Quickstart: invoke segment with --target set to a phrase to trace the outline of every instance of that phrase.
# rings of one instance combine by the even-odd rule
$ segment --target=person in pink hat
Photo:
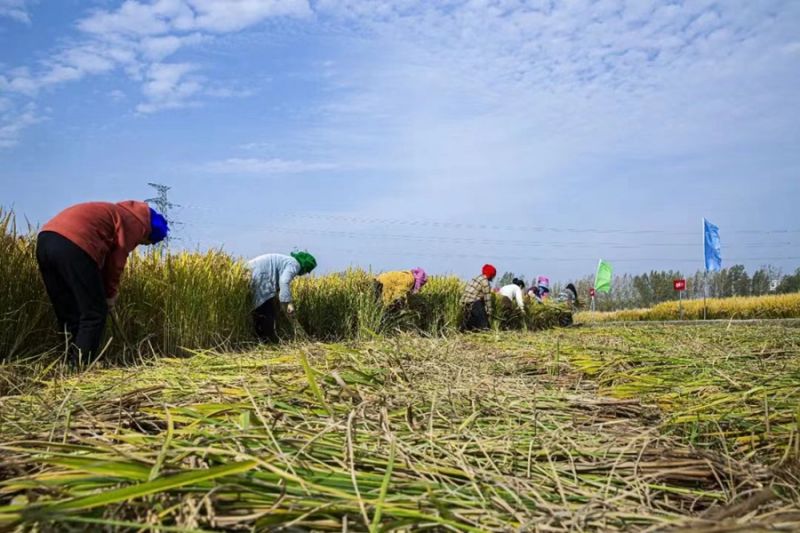
[[[418,267],[410,270],[400,271],[391,271],[383,273],[375,277],[375,293],[377,298],[387,307],[400,307],[406,303],[408,295],[418,293],[427,282],[428,278],[424,269]]]

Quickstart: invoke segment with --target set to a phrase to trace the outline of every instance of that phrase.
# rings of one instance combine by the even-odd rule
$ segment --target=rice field
[[[130,367],[95,368],[81,374],[56,373],[0,400],[0,531],[92,530],[119,531],[378,531],[427,529],[461,531],[795,531],[800,522],[800,329],[776,325],[715,325],[687,327],[659,325],[579,327],[532,332],[499,330],[486,334],[425,336],[411,332],[334,342],[301,342],[239,351],[191,350],[190,357],[163,357]]]
[[[103,361],[111,363],[129,364],[153,356],[187,354],[192,350],[213,348],[243,349],[255,342],[251,320],[250,275],[243,260],[219,250],[167,254],[142,247],[138,253],[131,254],[121,283],[119,300],[108,322]],[[353,269],[346,272],[298,277],[292,285],[298,321],[283,320],[279,325],[281,338],[332,341],[370,338],[381,334],[407,330],[434,336],[456,332],[461,324],[463,310],[459,302],[464,282],[456,276],[432,276],[419,294],[411,295],[403,310],[387,310],[374,299],[373,273],[360,269]],[[12,387],[7,367],[20,361],[29,369],[31,356],[40,364],[42,354],[51,354],[48,363],[63,354],[64,350],[55,331],[55,319],[37,268],[34,232],[18,228],[13,214],[0,210],[0,394]],[[568,311],[556,305],[530,305],[525,314],[503,310],[495,318],[495,328],[540,329],[555,326]]]
[[[437,275],[401,309],[385,308],[373,297],[372,273],[362,270],[298,278],[293,284],[298,320],[280,322],[281,346],[258,346],[251,335],[249,275],[242,261],[221,251],[134,254],[129,261],[100,361],[78,373],[61,363],[64,350],[53,330],[54,319],[37,271],[31,234],[17,229],[13,215],[0,213],[0,531],[402,531],[423,529],[462,531],[792,531],[800,529],[800,330],[787,324],[603,325],[602,320],[674,319],[670,304],[620,315],[580,313],[578,327],[556,328],[571,314],[559,305],[528,305],[525,314],[500,304],[489,333],[460,335],[462,279]],[[710,316],[732,318],[800,316],[800,297],[710,301]]]
[[[746,319],[775,319],[800,318],[800,293],[764,296],[721,298],[708,298],[705,304],[705,318],[737,320]],[[640,309],[630,309],[606,312],[582,312],[577,315],[577,320],[584,323],[609,321],[688,320],[700,320],[704,318],[704,300],[684,300],[683,302],[673,301],[660,303],[650,308]]]

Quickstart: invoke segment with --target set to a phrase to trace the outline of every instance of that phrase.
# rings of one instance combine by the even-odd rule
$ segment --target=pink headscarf
[[[417,293],[427,281],[427,275],[425,271],[421,268],[418,267],[410,270],[413,276],[415,281],[414,286],[412,289],[412,293]]]

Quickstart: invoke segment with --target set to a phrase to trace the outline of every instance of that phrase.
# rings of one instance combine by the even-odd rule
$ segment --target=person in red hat
[[[93,202],[76,204],[62,211],[44,225],[37,239],[36,258],[45,287],[54,309],[60,331],[66,334],[69,340],[68,360],[73,365],[89,362],[98,356],[109,308],[115,304],[121,277],[130,253],[140,244],[155,244],[166,238],[169,230],[166,219],[142,201],[124,201],[119,203]]]
[[[482,273],[471,280],[467,284],[461,299],[461,303],[465,308],[465,313],[463,329],[472,331],[490,329],[489,318],[492,314],[492,296],[491,281],[495,278],[497,271],[495,267],[489,264],[485,264],[482,269]]]

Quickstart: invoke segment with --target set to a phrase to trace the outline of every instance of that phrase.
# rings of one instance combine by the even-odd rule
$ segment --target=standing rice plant
[[[155,249],[142,253],[132,253],[123,276],[118,304],[107,325],[107,335],[111,340],[103,359],[114,361],[127,358],[134,353],[179,354],[182,348],[206,348],[225,344],[234,345],[252,339],[249,315],[250,301],[250,279],[245,264],[220,251],[168,254]],[[35,234],[19,234],[13,212],[0,210],[0,361],[10,362],[45,353],[63,353],[63,347],[56,333],[56,320],[39,273],[35,257]],[[27,360],[26,367],[34,364]]]
[[[187,350],[222,346],[233,347],[252,341],[250,275],[244,263],[220,251],[167,253],[162,250],[142,250],[131,255],[122,279],[119,300],[108,322],[103,359],[109,362],[128,362],[142,355],[177,355]],[[336,340],[368,338],[377,334],[401,331],[414,331],[438,336],[458,329],[464,316],[460,300],[464,285],[456,276],[433,276],[419,294],[411,295],[400,311],[387,309],[375,296],[373,273],[359,269],[350,269],[341,273],[297,278],[292,284],[299,323],[309,337],[320,340]],[[0,210],[0,361],[41,354],[64,352],[56,333],[56,322],[37,268],[34,236],[18,234],[13,213]],[[528,326],[536,328],[551,324],[538,310],[527,320]],[[295,328],[284,317],[280,320],[282,330],[293,334]]]
[[[338,340],[362,336],[368,332],[380,332],[384,309],[374,296],[373,275],[361,269],[350,269],[344,272],[319,276],[307,276],[296,278],[292,287],[299,322],[308,334],[315,338],[326,340]]]
[[[178,354],[183,349],[205,348],[222,345],[233,346],[252,339],[249,316],[251,296],[249,272],[244,264],[219,251],[213,250],[201,253],[182,252],[177,254],[166,254],[157,249],[147,253],[132,255],[122,282],[117,312],[123,332],[110,332],[140,348],[146,347],[159,353]]]
[[[520,311],[516,302],[497,293],[493,293],[493,303],[495,311],[494,324],[498,329],[503,329],[507,330],[514,329],[527,329],[528,323],[527,319],[530,306],[537,305],[529,300],[525,300],[526,308],[525,312]]]
[[[52,346],[56,341],[54,328],[55,322],[36,263],[35,254],[35,239],[31,233],[19,234],[13,212],[0,210],[0,361],[13,359],[39,353]]]
[[[706,318],[711,319],[757,319],[800,318],[800,293],[772,295],[753,297],[712,298],[706,300]],[[659,303],[651,308],[623,310],[611,312],[584,312],[579,314],[579,320],[586,322],[619,321],[674,320],[679,320],[681,316],[679,305],[676,301]],[[704,318],[704,305],[702,300],[684,300],[682,303],[684,320],[699,320]]]
[[[457,330],[460,326],[463,319],[463,307],[460,302],[461,295],[464,289],[464,284],[457,276],[432,276],[420,292],[409,299],[409,308],[417,312],[417,328],[432,335],[439,335]]]

